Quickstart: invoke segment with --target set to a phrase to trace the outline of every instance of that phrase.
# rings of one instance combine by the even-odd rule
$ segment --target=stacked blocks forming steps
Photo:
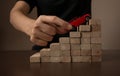
[[[87,25],[81,25],[79,26],[79,30],[77,31],[70,32],[70,37],[63,37],[59,38],[59,43],[51,43],[50,48],[45,48],[43,49],[39,52],[35,54],[30,57],[30,62],[101,62],[102,58],[101,40],[101,26],[97,21],[93,20],[89,20],[89,24]]]

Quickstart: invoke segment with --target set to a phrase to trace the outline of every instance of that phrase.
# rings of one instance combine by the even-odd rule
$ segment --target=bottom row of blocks
[[[101,62],[102,58],[101,60],[101,56],[75,56],[71,57],[43,57],[41,58],[41,62]]]
[[[57,57],[42,57],[41,58],[40,53],[36,53],[30,57],[30,62],[101,62],[102,58],[101,56],[71,56],[73,57],[69,56]]]

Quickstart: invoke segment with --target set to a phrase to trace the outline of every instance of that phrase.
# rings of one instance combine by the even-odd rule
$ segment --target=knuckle
[[[53,39],[53,37],[49,37],[48,41],[52,41]]]
[[[39,18],[41,19],[45,17],[45,15],[40,15]]]
[[[35,29],[39,27],[39,23],[40,22],[36,21],[33,27]]]
[[[43,15],[40,15],[38,19],[36,20],[40,21],[44,21],[42,20],[47,16]]]
[[[32,36],[35,36],[36,34],[36,32],[34,28],[32,31]]]
[[[57,16],[52,16],[51,19],[51,21],[55,21],[57,18]]]
[[[34,37],[30,37],[30,41],[34,43],[35,42],[35,38]]]
[[[56,32],[54,31],[50,34],[54,36],[55,34],[56,36]]]
[[[69,24],[67,22],[63,22],[63,26],[64,24],[65,26]]]
[[[45,42],[40,42],[39,45],[41,46],[45,46],[49,43],[47,42],[43,41]]]

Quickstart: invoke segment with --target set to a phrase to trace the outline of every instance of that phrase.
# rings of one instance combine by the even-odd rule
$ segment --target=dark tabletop
[[[23,51],[19,52],[11,51],[13,52],[9,51],[3,52],[1,50],[0,55],[0,76],[120,76],[120,50],[118,51],[116,51],[112,50],[114,51],[107,50],[109,51],[104,51],[103,54],[103,61],[100,63],[90,63],[92,64],[88,63],[32,63],[32,65],[29,61],[29,56],[30,56],[35,52],[29,51]]]

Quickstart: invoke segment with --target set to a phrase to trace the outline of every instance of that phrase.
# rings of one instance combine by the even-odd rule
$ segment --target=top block
[[[101,31],[101,21],[98,19],[92,19],[90,20],[89,21],[89,25],[91,25],[92,29],[92,31]]]

